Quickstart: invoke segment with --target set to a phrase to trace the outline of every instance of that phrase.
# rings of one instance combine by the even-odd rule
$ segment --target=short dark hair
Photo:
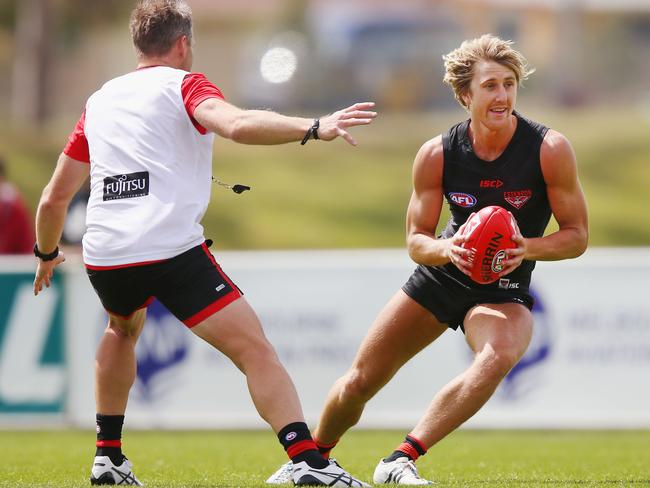
[[[140,0],[131,15],[130,24],[130,30],[134,45],[139,55],[153,56],[167,54],[175,41],[184,35],[192,39],[192,13],[191,9],[184,0]]]

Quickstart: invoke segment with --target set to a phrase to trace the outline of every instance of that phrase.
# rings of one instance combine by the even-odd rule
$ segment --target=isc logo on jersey
[[[477,199],[473,195],[465,193],[455,192],[451,192],[449,195],[449,199],[456,204],[464,208],[473,207],[477,203]]]

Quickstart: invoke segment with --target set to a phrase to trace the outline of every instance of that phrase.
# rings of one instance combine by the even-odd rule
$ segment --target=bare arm
[[[281,144],[301,140],[313,124],[313,119],[285,116],[274,112],[262,110],[244,110],[217,98],[210,98],[199,104],[194,112],[194,118],[205,128],[221,136],[239,143],[261,145]],[[329,141],[342,136],[349,144],[356,145],[356,141],[350,136],[347,129],[354,126],[370,124],[377,114],[370,110],[375,104],[371,102],[358,103],[329,115],[321,117],[318,133],[320,139]]]
[[[545,237],[527,239],[527,250],[525,259],[534,260],[558,260],[578,257],[586,251],[588,240],[588,227],[587,204],[578,178],[576,156],[568,140],[561,134],[556,131],[549,130],[542,145],[541,152],[541,165],[543,174],[547,187],[547,193],[552,212],[559,226],[559,230]]]
[[[505,266],[500,276],[508,275],[525,260],[553,261],[578,257],[586,250],[588,239],[588,222],[586,201],[578,178],[576,157],[568,140],[557,131],[549,130],[542,144],[540,156],[541,166],[551,210],[559,226],[559,230],[545,237],[533,238],[524,238],[518,231],[514,239],[519,246],[515,249],[508,251],[508,260],[504,262]]]
[[[89,164],[75,160],[61,153],[52,177],[43,191],[38,207],[36,217],[36,235],[38,248],[43,254],[48,254],[54,251],[57,246],[61,236],[68,207],[70,201],[89,176]],[[36,296],[42,289],[43,283],[48,288],[54,268],[65,259],[61,252],[54,260],[45,262],[39,259],[34,284],[34,292]]]
[[[442,177],[444,160],[443,155],[442,137],[438,136],[424,144],[415,158],[413,169],[413,184],[414,188],[407,211],[407,246],[410,257],[418,264],[437,266],[452,262],[467,275],[469,264],[466,260],[470,252],[460,247],[464,239],[457,234],[450,239],[437,239],[435,233],[439,219],[443,201]]]

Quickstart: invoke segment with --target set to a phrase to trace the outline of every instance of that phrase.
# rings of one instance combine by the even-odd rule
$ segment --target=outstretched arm
[[[301,140],[313,124],[313,119],[285,116],[271,111],[259,110],[243,110],[219,98],[209,98],[198,105],[195,110],[193,116],[205,128],[221,136],[243,144],[266,145],[281,144]],[[356,142],[347,131],[351,127],[370,124],[378,114],[371,110],[374,106],[374,102],[362,102],[320,118],[320,126],[318,130],[318,135],[321,140],[330,141],[340,136],[353,146]]]
[[[89,176],[89,164],[71,158],[65,154],[61,154],[53,175],[43,192],[38,206],[36,218],[36,235],[38,249],[44,254],[52,253],[58,245],[62,232],[68,207],[71,200]],[[34,294],[37,295],[42,289],[43,285],[49,288],[51,277],[56,266],[65,260],[62,252],[58,257],[51,261],[43,261],[39,259],[34,284]]]

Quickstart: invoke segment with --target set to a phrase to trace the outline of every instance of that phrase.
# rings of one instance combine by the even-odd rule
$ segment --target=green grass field
[[[650,431],[487,431],[463,430],[455,433],[434,448],[418,462],[421,474],[436,481],[436,486],[465,487],[572,487],[604,486],[611,487],[650,486]],[[134,464],[134,472],[147,487],[262,487],[267,476],[286,460],[281,447],[271,432],[249,431],[156,432],[130,431],[123,436],[125,451]],[[94,431],[0,431],[0,487],[89,487],[88,478],[94,443]],[[350,432],[335,450],[335,456],[344,467],[363,480],[370,481],[376,462],[390,451],[402,438],[403,431],[373,431],[359,430]]]

